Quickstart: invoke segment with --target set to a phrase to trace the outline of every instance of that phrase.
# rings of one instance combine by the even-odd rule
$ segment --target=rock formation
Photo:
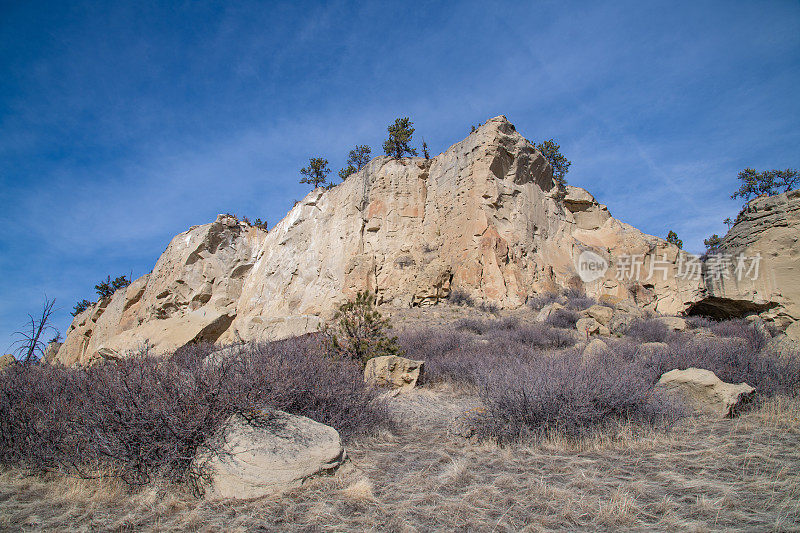
[[[305,417],[274,410],[266,410],[247,415],[233,415],[197,456],[193,465],[196,488],[208,499],[228,498],[249,499],[282,492],[299,485],[308,478],[318,474],[333,471],[345,461],[346,455],[338,432],[333,428]]]
[[[724,382],[709,370],[694,368],[689,368],[684,370],[674,369],[662,375],[658,383],[669,390],[674,390],[679,392],[692,402],[699,411],[711,413],[722,418],[733,417],[742,404],[748,400],[756,389],[745,383],[733,384]]]
[[[314,331],[331,316],[338,303],[365,288],[376,292],[379,304],[402,307],[435,305],[454,289],[466,291],[474,300],[511,308],[522,305],[531,294],[581,285],[590,296],[603,296],[606,303],[639,307],[674,315],[709,297],[702,280],[677,278],[680,250],[662,239],[644,234],[615,218],[585,190],[570,186],[560,202],[549,162],[502,116],[491,119],[466,138],[432,159],[378,157],[333,189],[316,188],[297,204],[269,233],[224,216],[175,237],[150,273],[76,317],[56,358],[63,364],[86,363],[101,357],[101,347],[119,354],[148,342],[156,351],[165,351],[199,339],[222,343],[279,338]]]
[[[754,199],[746,206],[729,232],[723,239],[719,249],[722,265],[715,272],[706,267],[705,284],[708,295],[692,305],[691,312],[719,317],[740,316],[757,313],[796,341],[800,341],[800,256],[800,189],[773,196],[764,196]],[[739,257],[745,258],[745,263],[738,265]],[[736,272],[737,266],[743,267],[743,272]],[[756,267],[757,271],[747,272]]]
[[[380,356],[369,359],[366,363],[364,371],[364,378],[366,382],[378,387],[385,387],[403,392],[407,392],[414,389],[423,373],[424,361],[413,360],[402,357],[391,356]]]

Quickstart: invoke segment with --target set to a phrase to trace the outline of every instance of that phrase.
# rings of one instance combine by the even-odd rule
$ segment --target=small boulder
[[[397,356],[380,356],[368,360],[365,366],[364,375],[365,382],[381,387],[388,387],[392,389],[398,389],[402,392],[407,392],[414,388],[423,373],[424,361],[413,360]]]
[[[587,316],[593,318],[599,323],[604,326],[608,326],[613,316],[613,310],[609,307],[601,305],[593,305],[582,312]]]
[[[557,302],[553,302],[546,305],[536,314],[535,321],[540,322],[544,322],[548,319],[551,314],[560,309],[564,309],[563,305]]]
[[[711,413],[722,418],[728,418],[734,416],[741,405],[750,399],[756,389],[745,383],[733,384],[724,382],[709,370],[694,368],[689,368],[685,370],[674,369],[662,375],[658,383],[669,390],[678,390],[691,401],[701,411]]]
[[[582,355],[582,361],[587,362],[598,357],[601,357],[608,354],[609,348],[606,342],[598,338],[595,338],[590,341],[583,350]]]
[[[606,336],[610,335],[609,329],[593,318],[582,318],[577,321],[576,326],[576,330],[582,335],[602,335]]]
[[[683,318],[672,316],[665,316],[655,319],[667,326],[667,328],[673,331],[684,331],[687,326],[685,321]]]
[[[282,492],[300,485],[307,479],[318,474],[332,472],[345,461],[346,455],[338,432],[333,428],[302,416],[294,415],[277,410],[267,409],[261,411],[232,415],[197,455],[192,466],[192,478],[196,489],[208,499],[232,498],[239,499],[249,499]]]
[[[2,370],[16,364],[17,360],[12,354],[4,354],[0,359],[0,370]]]

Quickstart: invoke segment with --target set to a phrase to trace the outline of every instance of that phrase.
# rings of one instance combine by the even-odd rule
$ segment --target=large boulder
[[[282,492],[300,485],[307,479],[316,475],[332,472],[345,461],[346,456],[339,434],[335,429],[302,416],[293,415],[277,410],[265,410],[244,415],[235,415],[228,419],[216,434],[196,456],[192,469],[194,483],[199,492],[209,499],[233,498],[238,499],[249,499]]]
[[[678,391],[695,405],[700,411],[710,413],[723,418],[734,416],[742,404],[751,398],[756,389],[745,383],[733,384],[724,382],[709,370],[694,368],[689,368],[684,370],[674,369],[662,375],[658,383],[665,388]]]
[[[397,356],[380,356],[369,359],[366,363],[364,373],[365,382],[381,387],[386,387],[404,392],[412,390],[416,385],[423,373],[424,361],[413,360]]]

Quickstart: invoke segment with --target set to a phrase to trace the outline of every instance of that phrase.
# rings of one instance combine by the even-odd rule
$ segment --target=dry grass
[[[718,421],[687,419],[667,434],[624,425],[592,438],[573,441],[557,438],[502,447],[489,444],[472,444],[447,432],[453,416],[476,405],[468,390],[439,387],[392,399],[392,409],[400,430],[352,443],[348,451],[352,461],[335,476],[316,479],[285,495],[250,501],[208,502],[196,499],[177,486],[152,486],[132,494],[116,481],[27,477],[15,470],[0,473],[0,528],[15,530],[149,530],[245,531],[255,529],[289,531],[476,531],[601,530],[637,529],[658,530],[798,530],[800,519],[800,401],[778,397],[735,420]]]

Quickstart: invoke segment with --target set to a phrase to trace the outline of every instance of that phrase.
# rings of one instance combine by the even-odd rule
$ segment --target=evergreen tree
[[[558,189],[555,197],[562,201],[566,194],[566,189],[567,181],[565,177],[571,164],[560,151],[560,145],[555,142],[554,139],[550,139],[536,145],[535,146],[550,163],[553,170],[553,179]]]
[[[300,181],[301,184],[312,184],[314,189],[325,184],[327,176],[330,172],[327,159],[321,158],[310,158],[309,162],[309,166],[301,169],[300,172],[304,177]]]
[[[397,337],[389,337],[388,332],[391,328],[389,321],[383,318],[379,312],[374,307],[375,295],[367,291],[359,292],[354,300],[341,304],[334,316],[334,324],[325,329],[325,335],[328,340],[329,348],[335,357],[346,357],[358,360],[363,366],[370,358],[387,355],[402,355],[402,351],[397,342]]]
[[[800,173],[795,169],[790,169],[780,170],[776,169],[760,172],[758,172],[751,168],[747,168],[739,172],[738,177],[741,183],[738,191],[731,195],[731,199],[743,198],[747,201],[763,194],[772,195],[778,194],[782,192],[787,192],[800,185]]]
[[[683,245],[683,244],[682,240],[678,238],[678,236],[674,231],[670,230],[666,238],[667,242],[668,242],[676,246],[680,249],[682,249]]]
[[[396,119],[394,123],[388,127],[389,137],[384,143],[383,147],[386,154],[396,159],[402,158],[406,153],[413,156],[417,155],[417,151],[409,146],[412,139],[414,131],[413,124],[408,117]]]
[[[357,145],[354,149],[349,152],[346,167],[340,170],[339,175],[343,181],[349,176],[362,168],[369,162],[371,154],[371,148],[366,145]]]
[[[717,234],[713,234],[712,236],[704,240],[704,244],[706,247],[707,253],[712,253],[718,250],[722,240]]]
[[[422,149],[423,157],[426,159],[430,159],[430,155],[429,153],[428,146],[423,137],[422,144]]]

